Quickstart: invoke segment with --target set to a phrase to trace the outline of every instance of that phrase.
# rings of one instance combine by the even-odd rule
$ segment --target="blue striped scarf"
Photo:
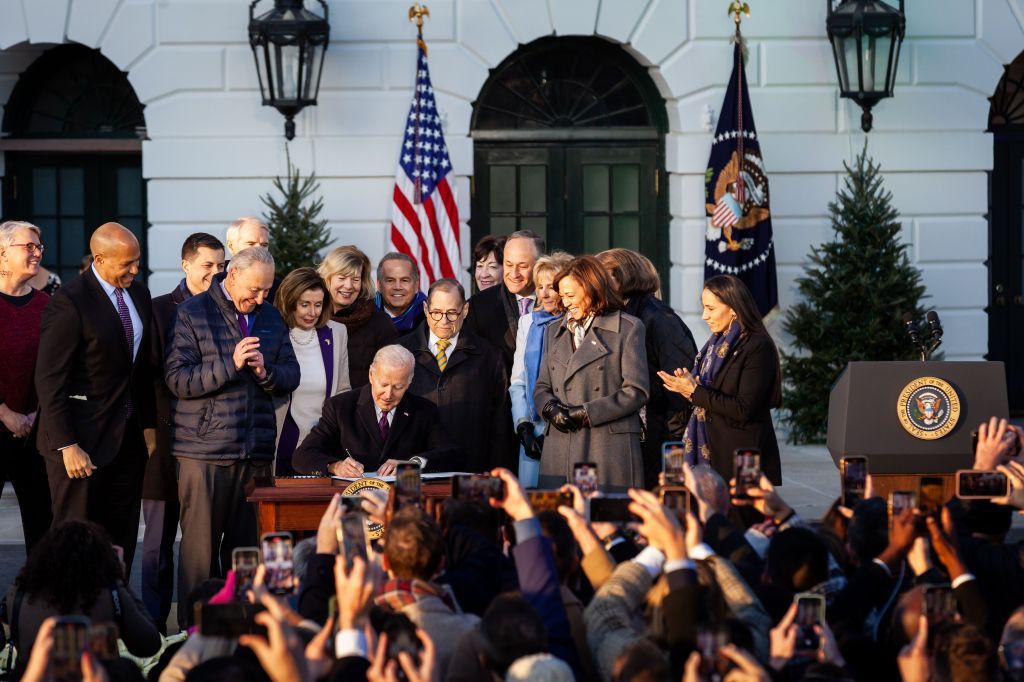
[[[716,333],[711,336],[695,359],[693,373],[699,384],[706,387],[712,383],[716,375],[726,361],[741,333],[739,321],[734,321],[725,333]],[[704,408],[695,406],[688,422],[684,439],[685,460],[692,465],[709,461],[711,457],[707,435]]]

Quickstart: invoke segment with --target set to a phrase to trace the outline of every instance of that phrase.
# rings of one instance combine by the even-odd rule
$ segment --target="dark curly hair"
[[[124,579],[122,565],[105,530],[94,522],[70,521],[49,530],[33,549],[15,581],[18,590],[35,599],[42,599],[64,614],[73,613],[78,610],[89,612],[102,590],[112,587],[116,581]]]

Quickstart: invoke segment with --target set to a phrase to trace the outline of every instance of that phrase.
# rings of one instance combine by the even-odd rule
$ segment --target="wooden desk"
[[[340,494],[350,483],[346,481],[323,479],[314,483],[290,486],[255,485],[247,496],[247,500],[255,504],[257,509],[258,529],[259,534],[283,531],[316,531],[325,510],[334,494]],[[422,487],[425,498],[446,498],[450,496],[450,480],[423,481]]]

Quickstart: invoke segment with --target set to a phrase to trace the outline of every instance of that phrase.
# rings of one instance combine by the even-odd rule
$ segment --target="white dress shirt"
[[[140,347],[143,333],[143,323],[131,297],[126,289],[122,289],[123,293],[123,299],[128,310],[133,329],[133,339],[132,358],[134,362]],[[119,315],[115,290],[119,288],[112,285],[103,279],[98,272],[93,264],[91,267],[94,275],[108,297],[114,308],[115,314]]]

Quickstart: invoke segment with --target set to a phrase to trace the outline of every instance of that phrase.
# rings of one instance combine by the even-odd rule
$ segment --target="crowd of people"
[[[38,288],[44,244],[37,226],[13,221],[0,224],[0,459],[20,505],[28,559],[4,600],[9,675],[23,679],[140,679],[135,663],[100,645],[67,662],[67,615],[114,625],[128,654],[162,657],[147,673],[154,680],[646,680],[1024,680],[1024,553],[1005,541],[1013,512],[1024,507],[1024,432],[997,419],[980,428],[975,469],[1001,471],[1011,482],[1008,495],[992,500],[953,500],[932,516],[909,509],[894,516],[871,491],[853,509],[834,504],[822,520],[801,519],[777,491],[782,468],[770,411],[779,406],[782,380],[777,351],[743,282],[726,274],[706,281],[700,301],[710,337],[699,353],[691,331],[660,297],[660,274],[644,255],[620,247],[590,256],[545,251],[544,241],[530,231],[483,238],[474,249],[473,295],[451,278],[424,287],[414,258],[390,252],[375,265],[355,246],[336,247],[315,267],[277,273],[266,226],[252,217],[231,223],[223,241],[208,233],[190,234],[181,248],[182,280],[171,293],[153,298],[138,279],[141,252],[133,233],[113,222],[96,229],[82,274],[48,294]],[[256,517],[245,491],[254,480],[278,476],[390,476],[409,461],[423,472],[471,472],[501,481],[482,496],[405,501],[387,492],[364,490],[356,507],[336,495],[314,536],[294,548],[295,588],[275,589],[282,566],[259,566],[253,580],[232,570],[234,550],[258,545]],[[382,528],[381,538],[359,552],[342,540],[345,516],[360,513]],[[737,485],[731,454],[746,447],[759,449],[762,477]],[[200,616],[215,605],[236,605],[245,631],[225,633]],[[685,462],[681,480],[664,480],[662,443],[677,440]],[[141,514],[145,519],[140,596],[128,586]],[[600,520],[589,512],[599,501],[628,503],[628,516]],[[176,623],[190,636],[164,646],[176,585]],[[594,493],[572,485],[578,464],[597,482]],[[675,484],[687,490],[684,505],[671,502]],[[936,608],[943,587],[952,608]]]

